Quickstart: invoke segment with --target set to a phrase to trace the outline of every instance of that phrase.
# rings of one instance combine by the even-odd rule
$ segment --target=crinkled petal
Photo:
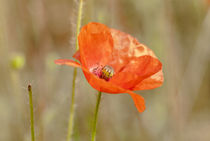
[[[117,72],[126,67],[131,61],[132,63],[139,58],[143,56],[150,56],[153,58],[157,58],[151,49],[150,49],[144,45],[138,42],[135,38],[130,35],[120,31],[119,30],[111,29],[111,32],[114,44],[111,61],[109,63],[115,70]]]
[[[153,75],[145,79],[138,84],[132,89],[134,90],[140,90],[153,89],[161,86],[164,80],[163,73],[161,69],[160,71]]]
[[[162,65],[160,61],[157,59],[150,56],[141,56],[141,57],[134,59],[130,62],[123,68],[117,73],[115,74],[111,80],[111,82],[122,87],[126,89],[132,90],[140,83],[151,76],[156,73],[162,69]]]
[[[162,69],[162,65],[153,52],[153,51],[144,45],[140,43],[133,37],[128,34],[125,33],[111,28],[111,32],[114,43],[114,46],[112,54],[112,58],[110,62],[107,64],[113,67],[115,72],[115,76],[111,79],[112,82],[124,88],[128,89],[133,90],[136,85],[138,84],[145,79],[146,79],[156,73]]]
[[[147,55],[146,56],[142,56],[137,58],[133,58],[121,71],[122,72],[128,72],[139,75],[141,77],[146,78],[156,73],[160,70],[162,69],[162,63],[157,59]]]

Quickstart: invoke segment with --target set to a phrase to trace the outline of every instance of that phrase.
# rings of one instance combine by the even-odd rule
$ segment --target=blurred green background
[[[165,79],[163,86],[154,90],[140,91],[135,91],[145,98],[147,108],[145,112],[139,114],[135,107],[131,98],[128,94],[112,95],[106,94],[102,95],[97,131],[97,141],[210,141],[210,27],[210,11],[208,8],[210,2],[206,0],[85,0],[82,25],[84,25],[91,21],[101,22],[111,27],[128,33],[132,35],[152,49],[162,62]],[[37,141],[63,141],[66,137],[67,127],[71,97],[72,76],[73,68],[64,66],[56,66],[53,61],[59,58],[71,58],[75,50],[75,38],[78,1],[74,0],[0,0],[0,119],[0,141],[30,141],[30,118],[27,86],[30,82],[33,91],[35,119],[35,132]],[[77,79],[75,127],[73,136],[75,141],[85,141],[90,140],[90,133],[97,93],[86,81],[80,69]]]

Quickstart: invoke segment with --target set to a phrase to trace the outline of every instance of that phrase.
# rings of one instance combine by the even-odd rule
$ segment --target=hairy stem
[[[76,31],[76,50],[80,49],[79,48],[77,37],[78,37],[81,25],[82,14],[83,8],[83,0],[80,0],[78,12],[77,24]]]
[[[72,95],[70,108],[70,112],[68,124],[68,128],[66,141],[71,141],[72,137],[73,128],[74,122],[75,102],[75,87],[77,72],[77,68],[74,68],[73,78],[72,87]],[[79,48],[78,41],[77,37],[78,37],[81,25],[82,14],[83,4],[83,0],[80,0],[79,4],[78,13],[77,20],[76,35],[76,50],[80,49]]]

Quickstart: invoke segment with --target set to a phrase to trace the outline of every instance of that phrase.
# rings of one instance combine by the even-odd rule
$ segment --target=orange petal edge
[[[55,64],[60,65],[66,65],[76,67],[80,67],[81,69],[81,65],[78,63],[72,60],[66,59],[58,59],[54,61]]]
[[[139,112],[142,112],[146,109],[145,104],[144,98],[141,96],[132,92],[132,91],[127,92],[129,93],[133,100],[136,107]]]

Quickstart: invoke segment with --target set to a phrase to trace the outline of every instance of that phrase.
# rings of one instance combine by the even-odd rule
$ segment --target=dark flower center
[[[105,80],[108,81],[111,79],[114,74],[114,70],[111,66],[107,65],[103,66],[98,66],[93,68],[91,72],[93,73],[100,78]]]

